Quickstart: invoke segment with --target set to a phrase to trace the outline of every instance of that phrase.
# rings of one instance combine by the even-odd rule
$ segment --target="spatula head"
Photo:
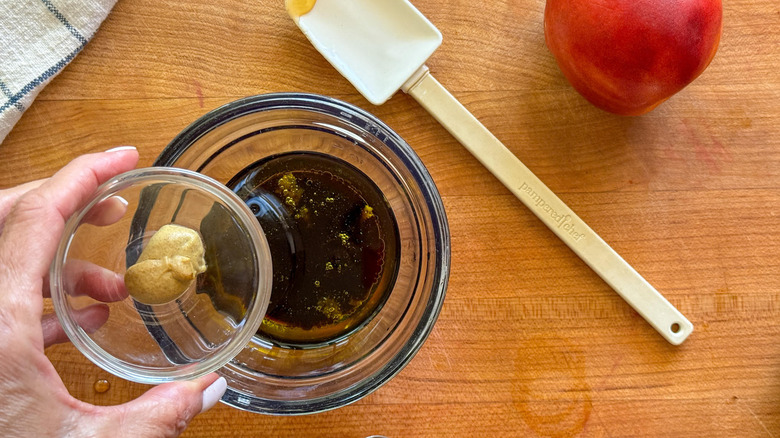
[[[286,0],[287,9],[294,21],[319,52],[345,77],[349,80],[366,99],[377,106],[384,103],[419,69],[442,42],[442,35],[434,25],[428,20],[407,0]]]

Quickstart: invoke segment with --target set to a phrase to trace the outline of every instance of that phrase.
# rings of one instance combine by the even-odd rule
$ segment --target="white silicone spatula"
[[[591,229],[523,164],[433,77],[424,63],[442,42],[442,35],[408,0],[286,0],[288,13],[319,52],[373,104],[380,105],[400,89],[412,96],[521,201],[604,280],[616,291],[670,343],[677,345],[683,342],[693,330],[693,325],[671,304]]]

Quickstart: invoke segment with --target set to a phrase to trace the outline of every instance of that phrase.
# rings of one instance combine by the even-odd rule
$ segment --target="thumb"
[[[171,438],[178,437],[197,414],[204,412],[214,406],[226,390],[226,380],[213,373],[192,381],[167,383],[151,389],[137,399],[119,406],[108,408],[115,411],[113,415],[103,416],[107,423],[104,431],[109,433],[100,436],[125,437],[134,437]]]

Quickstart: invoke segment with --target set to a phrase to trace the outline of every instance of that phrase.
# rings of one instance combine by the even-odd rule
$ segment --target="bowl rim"
[[[97,203],[122,189],[146,180],[164,181],[174,183],[184,183],[209,193],[227,204],[235,214],[249,234],[252,249],[262,269],[263,260],[270,262],[270,251],[265,237],[256,225],[254,216],[248,206],[234,193],[212,178],[187,169],[168,167],[150,167],[134,169],[112,177],[97,188],[90,201],[67,220],[54,260],[50,266],[50,287],[53,306],[56,314],[65,333],[77,349],[92,362],[109,373],[137,383],[152,384],[194,379],[215,371],[233,359],[253,336],[264,317],[270,296],[271,282],[270,269],[259,279],[253,301],[246,314],[243,325],[219,351],[201,362],[186,364],[172,370],[160,370],[153,367],[132,365],[108,352],[96,343],[79,325],[72,316],[64,299],[65,291],[63,276],[65,258],[77,229],[85,216]],[[154,336],[149,325],[145,323],[150,335]],[[163,331],[162,327],[154,327]],[[163,354],[168,354],[162,349]]]
[[[443,203],[432,177],[410,145],[385,123],[372,114],[352,104],[330,97],[310,93],[282,92],[250,96],[228,103],[208,112],[190,124],[169,143],[154,162],[154,166],[172,166],[190,145],[212,130],[225,123],[248,114],[265,111],[290,109],[322,113],[338,118],[362,131],[367,131],[355,123],[355,119],[365,122],[372,127],[370,134],[376,137],[396,155],[407,169],[421,192],[421,199],[430,215],[430,222],[433,241],[431,263],[432,274],[431,295],[426,303],[420,320],[403,347],[386,363],[357,383],[334,393],[305,400],[269,400],[235,390],[229,385],[221,401],[237,409],[253,412],[276,415],[300,415],[318,413],[342,407],[357,401],[376,390],[400,372],[415,356],[431,332],[442,308],[448,284],[451,260],[449,228]],[[348,114],[350,118],[346,119],[344,114]]]

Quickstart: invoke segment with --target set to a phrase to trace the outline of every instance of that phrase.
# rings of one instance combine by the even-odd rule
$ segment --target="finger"
[[[99,410],[97,416],[109,411],[107,429],[102,431],[106,436],[125,437],[161,437],[168,438],[178,437],[196,415],[214,406],[224,393],[226,388],[226,380],[213,373],[192,381],[168,383],[153,388],[135,400],[121,405]]]
[[[105,305],[92,305],[82,309],[76,310],[72,314],[78,325],[80,327],[88,333],[92,333],[99,329],[108,320],[109,314],[109,308]],[[60,323],[56,315],[52,313],[44,315],[41,320],[41,324],[43,333],[44,347],[60,343],[68,342],[69,340]]]
[[[123,277],[117,273],[84,260],[73,259],[66,262],[63,268],[63,287],[66,294],[70,296],[81,296],[85,295],[102,302],[114,302],[123,300],[128,296]],[[44,280],[43,297],[50,297],[49,277]]]
[[[41,179],[22,184],[18,186],[3,190],[0,190],[0,232],[1,232],[7,215],[11,210],[13,206],[20,197],[29,191],[38,187],[46,180]]]
[[[0,236],[0,306],[6,309],[5,314],[20,322],[32,323],[39,320],[42,310],[41,288],[43,279],[53,258],[67,218],[86,202],[100,184],[115,175],[132,169],[138,161],[138,152],[133,148],[123,148],[114,151],[85,155],[74,160],[37,188],[26,193],[20,197],[7,217],[3,232]]]
[[[123,198],[119,196],[113,196],[98,203],[85,215],[84,220],[87,223],[98,226],[110,225],[116,223],[124,216],[127,211],[128,202]]]

